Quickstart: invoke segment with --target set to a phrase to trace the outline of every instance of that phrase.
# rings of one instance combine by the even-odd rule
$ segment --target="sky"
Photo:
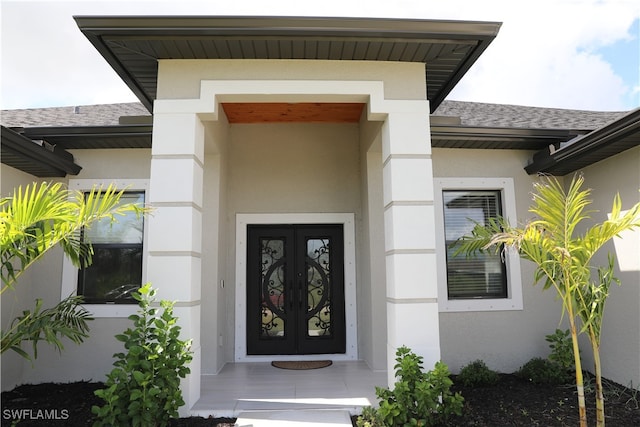
[[[640,107],[640,0],[370,0],[366,1],[346,0],[232,0],[164,0],[58,1],[0,0],[0,109],[10,109],[81,105],[138,101],[132,93],[78,29],[72,17],[78,15],[224,15],[362,17],[495,21],[503,22],[498,36],[447,98],[451,100],[604,111],[623,111]]]

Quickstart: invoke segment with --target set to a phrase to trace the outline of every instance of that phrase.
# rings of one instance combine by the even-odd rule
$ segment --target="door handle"
[[[285,298],[288,300],[289,310],[291,312],[293,312],[294,308],[294,297],[293,299],[294,287],[293,282],[290,281],[288,286],[289,292],[288,294],[285,294]]]
[[[303,308],[303,281],[304,283],[303,277],[304,277],[302,272],[298,272],[297,276],[298,278],[298,297],[299,309],[302,310]]]
[[[300,283],[299,286],[298,290],[298,294],[299,308],[301,309],[303,308],[303,304],[302,295],[303,297],[302,283]]]

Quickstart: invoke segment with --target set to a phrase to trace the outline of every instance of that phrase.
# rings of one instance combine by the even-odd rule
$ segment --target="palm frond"
[[[640,203],[637,204],[623,214],[622,211],[622,203],[619,194],[616,194],[612,206],[610,217],[603,222],[590,228],[585,234],[580,243],[584,248],[588,249],[590,254],[589,258],[594,254],[606,243],[615,237],[619,236],[621,232],[638,228],[640,228]]]
[[[10,349],[31,361],[31,356],[22,349],[22,342],[31,342],[32,346],[33,358],[37,358],[38,342],[43,341],[51,345],[59,351],[64,349],[64,338],[68,339],[77,344],[82,343],[88,336],[89,328],[87,322],[93,319],[88,311],[81,306],[82,296],[69,296],[52,308],[43,310],[42,307],[43,301],[37,298],[34,310],[24,310],[22,315],[15,318],[9,330],[2,333],[2,353]]]
[[[581,222],[589,217],[589,212],[584,210],[591,202],[588,198],[591,190],[580,190],[584,180],[581,175],[573,179],[566,192],[558,179],[554,177],[548,177],[544,181],[534,184],[533,204],[529,211],[538,216],[538,224],[549,231],[548,237],[556,240],[558,246],[565,246],[572,239],[576,228]]]
[[[454,249],[454,257],[464,253],[468,258],[477,253],[492,251],[499,252],[501,242],[496,241],[495,236],[506,228],[510,228],[507,221],[502,218],[490,218],[486,225],[473,221],[475,225],[470,234],[463,236],[451,245]]]
[[[145,207],[132,204],[121,204],[120,199],[125,190],[117,191],[114,185],[104,187],[94,187],[88,194],[86,198],[82,192],[68,190],[59,183],[43,183],[17,188],[12,197],[1,199],[0,204],[3,209],[1,214],[0,257],[0,272],[3,286],[0,293],[11,288],[21,273],[40,258],[51,247],[59,244],[76,267],[90,265],[92,252],[89,243],[80,238],[80,231],[104,219],[114,221],[116,216],[134,212],[139,215],[149,212]]]

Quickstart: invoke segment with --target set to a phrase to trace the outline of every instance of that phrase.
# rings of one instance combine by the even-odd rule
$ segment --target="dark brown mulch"
[[[454,384],[454,390],[462,393],[465,399],[465,407],[463,416],[454,420],[450,425],[459,426],[528,426],[561,427],[578,425],[578,411],[574,385],[538,385],[519,379],[513,375],[501,375],[498,384],[491,386],[469,388]],[[87,426],[92,424],[91,406],[102,403],[92,392],[102,387],[102,383],[86,382],[77,382],[68,384],[55,384],[23,385],[11,391],[2,393],[2,426],[10,426],[15,419],[22,418],[18,426]],[[605,408],[607,425],[611,427],[640,427],[640,391],[628,389],[614,383],[606,382]],[[191,417],[172,421],[172,427],[232,427],[235,420],[227,418],[209,418]],[[589,425],[595,425],[593,392],[587,380],[587,402]]]
[[[454,391],[460,391],[465,399],[465,407],[463,417],[455,421],[454,426],[531,426],[550,427],[579,426],[579,416],[576,389],[575,385],[537,385],[519,378],[512,374],[502,374],[497,385],[467,388],[460,385],[454,385]],[[603,380],[605,391],[605,417],[606,425],[612,427],[640,427],[640,389],[632,390],[607,380]],[[595,425],[595,397],[592,378],[586,373],[585,380],[585,397],[587,409],[588,425]]]
[[[66,384],[46,383],[35,385],[22,385],[8,392],[2,392],[1,398],[2,404],[2,426],[11,426],[13,422],[19,419],[18,427],[30,427],[59,426],[71,427],[92,426],[94,419],[90,408],[94,405],[100,406],[105,402],[94,395],[94,391],[104,387],[104,383],[94,382],[75,382]],[[171,427],[233,427],[236,419],[226,418],[213,418],[192,417],[172,420]]]

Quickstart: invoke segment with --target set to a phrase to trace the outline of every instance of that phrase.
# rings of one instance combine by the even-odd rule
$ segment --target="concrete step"
[[[293,427],[297,426],[302,427],[352,427],[351,418],[349,411],[343,410],[286,410],[284,411],[260,411],[244,412],[239,415],[236,421],[236,427]]]

